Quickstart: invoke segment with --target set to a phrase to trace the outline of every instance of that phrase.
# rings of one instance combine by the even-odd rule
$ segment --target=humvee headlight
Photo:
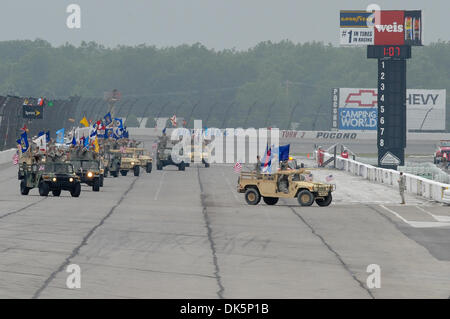
[[[71,177],[69,178],[69,182],[73,182],[74,179]]]
[[[93,177],[93,173],[92,172],[88,172],[87,175],[89,178]]]
[[[134,165],[136,163],[132,162],[131,161],[131,165]]]
[[[55,182],[57,181],[56,177],[53,177],[52,181]]]

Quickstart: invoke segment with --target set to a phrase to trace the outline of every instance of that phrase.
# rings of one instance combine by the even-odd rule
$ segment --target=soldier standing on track
[[[400,195],[402,200],[401,204],[405,204],[405,201],[404,192],[406,188],[406,178],[403,174],[403,172],[400,172],[400,175],[398,181]]]
[[[255,170],[258,176],[261,172],[261,164],[260,157],[261,156],[257,155],[257,163],[255,165]]]

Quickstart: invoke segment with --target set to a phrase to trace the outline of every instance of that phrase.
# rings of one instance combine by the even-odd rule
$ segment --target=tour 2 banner
[[[373,131],[377,130],[377,89],[357,88],[334,88],[332,91],[332,104],[333,124],[332,128],[335,130],[348,130]],[[417,131],[444,131],[446,128],[446,90],[407,89],[406,103],[407,109],[407,129]]]
[[[402,11],[398,10],[392,11],[378,11],[374,12],[342,10],[340,13],[340,45],[345,46],[382,45],[401,45],[422,46],[422,15],[421,11]]]

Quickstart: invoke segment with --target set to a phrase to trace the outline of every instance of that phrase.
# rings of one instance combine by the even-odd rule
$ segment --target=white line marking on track
[[[164,177],[166,172],[164,170],[163,173],[161,177],[159,185],[156,194],[155,192],[154,200],[157,200],[158,197],[161,189]]]
[[[450,223],[436,222],[429,222],[413,221],[409,221],[404,218],[396,212],[384,206],[385,205],[381,205],[379,206],[394,215],[400,219],[407,224],[414,228],[430,228],[441,227],[450,226]]]
[[[450,222],[450,216],[435,215],[431,213],[419,206],[416,206],[418,209],[426,213],[435,219],[436,221],[441,222]]]

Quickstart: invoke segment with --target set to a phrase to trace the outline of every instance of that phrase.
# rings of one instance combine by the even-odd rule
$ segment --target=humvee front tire
[[[146,173],[151,173],[152,169],[152,163],[147,163],[146,168]]]
[[[126,170],[121,170],[120,173],[122,176],[127,176],[128,171]]]
[[[111,175],[114,177],[118,177],[119,173],[118,169],[117,171],[111,171]]]
[[[186,163],[182,162],[178,165],[178,170],[181,171],[185,171],[185,164]]]
[[[263,197],[264,202],[268,205],[274,205],[278,202],[279,198],[275,197]]]
[[[94,192],[98,192],[100,189],[100,180],[98,179],[96,179],[93,184],[92,189]]]
[[[303,189],[297,194],[297,198],[300,205],[303,206],[310,206],[313,204],[314,200],[314,196],[309,190]]]
[[[327,197],[322,198],[324,199],[318,198],[315,200],[318,205],[322,207],[325,207],[330,205],[332,201],[332,195],[330,192]]]
[[[157,170],[162,170],[163,168],[163,167],[162,163],[158,161],[157,164]]]
[[[135,166],[133,170],[134,176],[139,176],[140,172],[140,166]]]
[[[59,197],[61,193],[61,189],[56,189],[58,190],[52,190],[52,192],[53,196],[58,197]]]
[[[207,162],[205,162],[205,168],[209,168],[210,166],[211,165]]]
[[[104,175],[100,175],[100,187],[103,187],[104,185]]]
[[[23,179],[20,184],[20,191],[22,195],[28,195],[29,193],[30,188],[27,187],[25,182]]]
[[[81,192],[81,187],[80,183],[76,183],[70,192],[72,197],[79,197]]]
[[[39,184],[38,189],[39,187],[39,192],[40,196],[48,196],[50,190],[49,186],[46,182],[42,181]]]
[[[256,189],[252,188],[250,188],[246,190],[245,195],[245,199],[248,205],[257,205],[260,201],[261,197],[259,193]]]

